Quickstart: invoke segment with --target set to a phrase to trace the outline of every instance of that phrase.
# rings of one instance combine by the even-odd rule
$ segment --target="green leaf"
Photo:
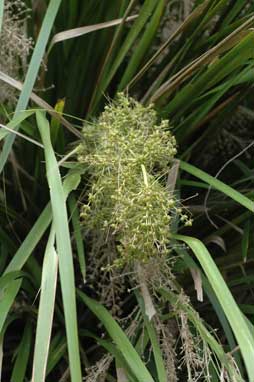
[[[7,127],[15,130],[16,127],[20,125],[23,121],[29,117],[34,114],[34,111],[27,110],[22,112],[16,117],[14,118],[6,125]],[[4,127],[1,127],[0,134],[0,141],[8,135],[13,135],[9,131],[4,129]]]
[[[244,226],[242,242],[242,251],[243,261],[246,262],[248,253],[249,246],[250,230],[250,219],[248,219],[245,224]]]
[[[131,58],[129,63],[121,79],[121,81],[118,87],[118,91],[122,91],[137,71],[142,60],[145,54],[147,54],[149,47],[151,47],[154,37],[158,29],[165,5],[165,0],[158,0],[158,4],[144,33],[134,51]]]
[[[41,291],[37,324],[35,342],[32,381],[33,382],[37,382],[44,381],[46,377],[46,370],[51,333],[53,322],[53,318],[55,299],[57,277],[58,263],[58,257],[54,248],[55,232],[52,227],[45,253],[42,270]]]
[[[10,284],[6,290],[4,300],[3,298],[0,302],[0,330],[2,330],[4,324],[7,317],[9,311],[19,290],[22,283],[22,280],[18,280],[10,283]]]
[[[187,85],[177,93],[166,109],[169,114],[181,109],[182,113],[189,108],[191,102],[197,97],[205,91],[215,85],[221,80],[241,66],[246,65],[248,59],[254,57],[253,45],[254,41],[254,33],[252,31],[242,39],[243,40],[221,58],[210,64],[210,65],[204,73],[196,77],[196,80],[189,81]]]
[[[120,352],[119,352],[117,347],[108,340],[102,339],[91,332],[84,329],[80,331],[80,335],[85,337],[89,337],[95,339],[98,344],[111,354],[115,359],[117,364],[120,364],[123,368],[126,373],[128,373],[128,382],[134,381],[131,375],[131,371],[127,364],[126,364],[125,360]]]
[[[18,318],[17,314],[12,314],[11,317],[8,318],[5,323],[0,334],[0,380],[2,380],[2,366],[4,353],[3,350],[4,337],[7,329],[10,324]]]
[[[212,187],[223,193],[231,198],[241,205],[248,209],[252,212],[254,211],[254,202],[231,187],[227,185],[219,180],[213,177],[201,170],[192,165],[189,164],[183,161],[180,161],[180,167],[181,169],[198,178],[207,183]]]
[[[166,48],[168,48],[177,37],[187,29],[197,19],[199,19],[203,12],[207,13],[207,1],[204,1],[203,3],[194,8],[194,9],[187,17],[184,21],[168,38],[156,51],[152,56],[143,66],[135,76],[135,77],[131,79],[130,83],[128,85],[128,89],[135,83],[148,71],[151,66],[155,61],[157,59],[164,53]],[[161,84],[164,78],[168,71],[162,70],[159,76],[155,82]],[[172,63],[176,56],[175,55],[173,59],[170,63],[170,67]],[[155,83],[152,86],[153,89],[155,87]],[[163,73],[163,77],[161,76]],[[180,52],[176,53],[179,54]],[[184,51],[184,45],[183,48]],[[150,91],[147,92],[150,93]]]
[[[138,354],[130,342],[128,338],[117,323],[110,314],[102,305],[88,297],[80,291],[78,291],[78,294],[81,299],[98,318],[102,323],[105,327],[113,341],[114,341],[125,360],[137,379],[139,381],[154,382],[154,381]]]
[[[94,25],[90,25],[72,29],[61,32],[60,32],[54,36],[50,44],[50,46],[48,52],[49,53],[55,44],[61,42],[71,39],[79,37],[92,32],[111,27],[118,25],[122,23],[123,19],[114,19],[116,20],[106,21],[108,22],[99,23]],[[137,17],[138,16],[134,15],[126,18],[125,22],[131,21]]]
[[[92,103],[90,107],[90,113],[96,108],[98,102],[105,91],[110,82],[116,73],[119,67],[123,61],[130,48],[133,46],[134,42],[145,25],[147,21],[151,15],[157,3],[157,0],[145,0],[145,1],[140,11],[140,13],[137,19],[130,30],[125,40],[119,50],[115,59],[109,62],[104,72],[98,87],[96,90],[96,94],[94,94],[92,99]]]
[[[163,358],[159,343],[158,344],[157,334],[153,325],[152,319],[150,322],[145,312],[144,302],[141,296],[137,294],[137,298],[140,306],[146,329],[152,346],[154,357],[157,373],[159,382],[167,382],[167,374],[166,372]]]
[[[67,345],[66,343],[66,339],[60,331],[52,340],[49,354],[47,368],[47,372],[46,370],[47,376],[51,372],[60,360],[66,353],[66,349]],[[56,346],[52,346],[54,341],[55,339],[57,343]],[[60,336],[60,340],[59,338]]]
[[[19,278],[24,274],[21,272],[10,272],[12,273],[4,274],[0,279],[0,332],[1,334],[6,319],[9,311],[12,305],[17,294],[22,283],[22,279]]]
[[[251,381],[254,374],[254,365],[253,361],[254,357],[254,339],[244,318],[236,303],[223,278],[207,249],[201,241],[195,238],[181,235],[172,235],[177,240],[182,241],[188,245],[196,256],[214,291],[219,301],[230,324],[240,348],[249,378]]]
[[[64,309],[67,338],[68,351],[70,366],[71,377],[74,382],[82,382],[81,368],[79,350],[77,323],[77,318],[75,292],[74,270],[70,237],[67,212],[65,201],[65,197],[60,175],[58,166],[50,140],[50,135],[49,124],[46,118],[42,112],[37,111],[36,115],[38,127],[40,132],[45,150],[46,167],[48,184],[49,184],[51,202],[53,218],[53,222],[56,233],[57,252],[59,257],[59,264],[60,278],[62,293]]]
[[[17,280],[25,275],[25,273],[20,271],[14,271],[3,275],[0,278],[0,300],[1,302],[4,298],[5,300],[5,292],[9,284],[14,281]]]
[[[52,219],[52,208],[49,202],[42,212],[17,251],[10,262],[5,271],[5,275],[10,272],[19,270],[23,267],[26,262],[48,227]],[[80,181],[80,175],[75,173],[69,173],[65,179],[63,186],[65,196],[65,200],[69,193],[77,187]]]
[[[11,378],[10,380],[14,382],[23,382],[25,377],[27,367],[29,358],[33,335],[32,326],[30,321],[28,321],[25,327],[21,341],[18,348],[17,356],[12,373]]]
[[[80,268],[84,283],[86,282],[86,264],[84,247],[82,235],[81,230],[81,225],[79,217],[78,204],[73,194],[71,194],[68,201],[69,202],[69,206],[70,214],[74,231],[74,236],[76,243],[78,257]]]

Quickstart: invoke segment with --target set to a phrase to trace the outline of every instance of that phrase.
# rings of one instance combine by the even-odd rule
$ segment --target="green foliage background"
[[[0,111],[1,139],[0,167],[1,175],[0,200],[0,366],[3,381],[80,381],[87,378],[91,369],[106,353],[109,357],[105,380],[120,381],[119,370],[123,370],[128,382],[168,381],[165,360],[156,331],[156,322],[147,320],[143,299],[136,290],[122,297],[122,317],[128,316],[131,307],[135,307],[137,327],[133,336],[129,331],[133,318],[127,319],[124,325],[98,302],[100,295],[83,281],[89,278],[89,255],[79,217],[79,209],[88,180],[86,170],[76,162],[76,147],[80,143],[83,121],[95,122],[107,103],[120,91],[130,95],[146,106],[152,103],[159,116],[170,121],[178,146],[174,193],[176,198],[193,216],[193,226],[186,228],[174,224],[176,291],[162,287],[157,293],[161,311],[160,320],[180,320],[176,310],[186,317],[193,334],[198,333],[213,355],[207,363],[208,373],[202,380],[220,381],[217,369],[221,371],[225,381],[254,381],[253,294],[253,146],[253,126],[254,4],[247,0],[199,0],[193,1],[147,0],[143,1],[127,0],[40,0],[26,2],[30,10],[27,22],[28,33],[35,43],[27,58],[28,69],[20,68],[20,78],[13,78],[0,68],[0,83],[17,89],[17,101],[2,102]],[[201,279],[204,301],[198,303],[194,287]],[[0,29],[5,21],[5,8],[8,1],[0,0]],[[180,372],[179,380],[192,380],[185,365]],[[176,363],[181,361],[180,345],[176,345]],[[178,299],[183,288],[188,298]],[[18,1],[12,11],[17,13]]]

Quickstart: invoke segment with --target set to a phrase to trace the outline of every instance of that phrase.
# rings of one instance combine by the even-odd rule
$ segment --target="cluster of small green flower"
[[[169,130],[168,121],[164,120],[158,124],[156,112],[151,106],[145,107],[134,100],[119,94],[115,102],[106,107],[104,112],[96,123],[85,127],[83,131],[84,139],[79,148],[78,160],[89,167],[92,185],[87,198],[87,203],[83,206],[81,214],[84,223],[88,230],[94,230],[101,233],[104,243],[113,240],[118,252],[113,265],[120,267],[135,260],[145,262],[153,256],[167,254],[170,240],[170,224],[172,211],[176,210],[174,197],[170,195],[165,186],[166,177],[176,152],[176,143],[174,137]]]

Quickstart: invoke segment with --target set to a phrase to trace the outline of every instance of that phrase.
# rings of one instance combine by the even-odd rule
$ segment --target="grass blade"
[[[21,113],[15,118],[12,119],[6,126],[11,129],[15,129],[18,126],[26,119],[35,113],[32,111],[28,110],[30,111],[25,111]],[[6,137],[9,133],[7,130],[4,130],[3,127],[0,131],[0,140],[1,140]]]
[[[4,339],[6,331],[8,327],[11,323],[17,319],[17,315],[15,314],[14,314],[7,320],[6,320],[5,324],[1,332],[0,337],[0,380],[2,380],[3,356],[4,356],[3,347]]]
[[[54,229],[52,228],[45,253],[42,272],[41,291],[40,301],[37,322],[36,334],[33,365],[32,382],[40,382],[45,380],[46,376],[46,371],[49,348],[53,319],[54,308],[56,288],[58,264],[58,258],[55,249],[54,249],[55,233]]]
[[[223,193],[231,198],[241,205],[248,209],[252,212],[254,211],[254,202],[231,187],[227,185],[219,180],[211,176],[205,172],[199,169],[194,166],[187,163],[183,161],[180,161],[180,167],[181,169],[198,178],[207,183],[212,187]]]
[[[187,110],[191,103],[186,101],[193,100],[200,95],[213,86],[217,84],[235,70],[247,63],[250,58],[253,58],[253,53],[251,47],[253,46],[254,36],[253,32],[248,33],[244,32],[244,36],[241,41],[224,55],[216,61],[210,64],[210,65],[204,73],[197,77],[196,81],[190,82],[180,91],[176,95],[166,108],[168,113],[175,113],[175,111],[182,108],[182,112]]]
[[[47,177],[50,193],[54,226],[56,233],[57,250],[59,258],[59,264],[60,278],[64,309],[65,319],[70,367],[72,381],[78,382],[82,381],[78,338],[76,305],[74,271],[70,237],[67,212],[65,201],[65,197],[58,166],[50,140],[50,135],[49,124],[46,118],[42,112],[38,111],[36,114],[38,127],[41,135],[45,150],[45,154]]]
[[[24,265],[28,259],[34,249],[38,243],[48,227],[52,219],[52,208],[49,202],[39,217],[23,242],[15,254],[5,271],[5,274],[11,272],[20,270]],[[80,181],[80,176],[77,174],[71,174],[66,177],[63,185],[64,193],[66,199],[70,192],[76,188]]]
[[[189,246],[197,258],[211,285],[219,301],[230,324],[239,345],[249,378],[249,380],[252,380],[254,373],[254,365],[253,361],[254,357],[254,340],[252,335],[242,314],[235,301],[222,276],[205,246],[201,241],[195,238],[182,235],[172,235],[177,240],[182,241]]]
[[[0,290],[1,294],[0,303],[0,332],[1,334],[6,319],[9,311],[17,294],[20,287],[22,283],[22,279],[16,279],[22,274],[19,272],[11,272],[11,273],[4,275],[0,278]]]
[[[33,53],[26,76],[24,84],[15,110],[14,119],[18,114],[19,112],[26,109],[34,86],[41,64],[42,60],[51,31],[57,13],[62,0],[51,0],[47,9],[39,35]],[[0,173],[2,172],[15,139],[15,135],[11,133],[6,139],[2,151],[0,155]]]
[[[157,373],[159,382],[167,382],[167,374],[165,369],[164,362],[162,354],[155,329],[153,325],[153,321],[148,319],[145,310],[144,302],[142,298],[138,293],[137,295],[136,293],[138,302],[141,308],[143,318],[148,335],[152,346]]]
[[[252,16],[243,24],[215,46],[213,47],[175,74],[168,80],[160,86],[160,88],[156,92],[151,98],[151,102],[156,102],[160,97],[168,95],[172,93],[178,86],[198,69],[207,64],[211,63],[220,55],[224,52],[230,49],[234,46],[236,50],[243,50],[243,54],[252,54],[249,47],[245,46],[252,42],[249,39],[253,38],[252,34],[247,32],[248,28],[253,24],[254,20],[254,16]],[[221,60],[217,63],[213,63],[217,65],[215,66],[211,65],[211,68],[205,73],[211,74],[210,70],[214,70],[215,67],[221,66]],[[239,57],[237,55],[233,58],[238,61]],[[177,94],[174,101],[180,96]],[[247,34],[249,35],[244,39],[243,37]],[[242,44],[242,40],[245,40],[243,46]],[[225,57],[222,57],[224,61],[225,61]],[[185,92],[187,90],[181,89]],[[171,110],[171,103],[169,106]],[[238,46],[235,46],[238,42]],[[228,52],[231,54],[233,52]]]
[[[89,112],[92,113],[103,93],[116,73],[124,58],[133,44],[149,18],[152,14],[157,2],[153,0],[146,0],[142,7],[139,15],[133,26],[128,34],[117,55],[113,62],[109,62],[101,79],[98,89],[96,89],[96,94],[93,95],[91,103],[89,107]]]
[[[80,268],[84,283],[86,282],[86,264],[84,246],[81,231],[81,225],[79,217],[79,214],[77,206],[77,201],[74,196],[75,195],[71,194],[68,201],[69,202],[69,206],[70,214],[74,231],[75,232],[73,232],[76,243],[78,257]]]
[[[48,360],[47,369],[46,374],[48,375],[54,368],[64,355],[65,353],[66,355],[66,349],[67,345],[66,342],[66,338],[63,336],[61,336],[61,331],[60,334],[59,332],[60,336],[61,337],[59,343],[52,349],[50,346],[50,350]],[[54,338],[51,343],[51,347],[52,345],[52,344],[55,338]]]
[[[110,314],[102,305],[86,296],[83,292],[78,291],[78,295],[79,295],[81,299],[89,308],[99,319],[103,324],[108,332],[110,336],[117,346],[122,355],[130,368],[132,370],[138,381],[154,382],[154,381],[147,369],[130,342],[128,338]]]
[[[50,51],[56,43],[64,41],[70,39],[79,37],[92,32],[111,27],[118,25],[122,23],[122,18],[118,19],[117,19],[97,24],[93,25],[90,25],[72,29],[57,33],[53,38],[50,44],[48,54]],[[134,20],[137,16],[138,15],[134,15],[129,17],[124,21],[127,22]]]
[[[152,45],[153,39],[158,29],[165,5],[165,0],[159,0],[157,6],[145,31],[136,48],[134,53],[131,58],[129,63],[121,79],[121,81],[118,87],[118,91],[122,91],[127,84],[131,79],[136,72],[144,56],[147,52],[150,46]]]
[[[245,224],[244,226],[242,242],[242,255],[244,263],[246,263],[248,254],[251,231],[251,228],[250,219],[248,219]]]
[[[119,364],[124,372],[124,374],[128,374],[128,378],[127,381],[129,382],[133,381],[133,375],[131,375],[131,371],[128,365],[120,352],[119,352],[117,347],[108,340],[101,339],[101,338],[95,335],[91,332],[86,330],[81,330],[80,333],[81,336],[93,338],[96,342],[112,355],[115,359],[116,367],[117,370]],[[136,378],[135,381],[136,382]]]
[[[169,47],[171,43],[175,40],[177,36],[190,26],[192,22],[196,20],[201,15],[204,10],[206,10],[208,1],[206,0],[203,3],[198,5],[193,11],[184,21],[169,37],[162,45],[142,67],[136,75],[135,75],[127,86],[128,88],[132,87],[134,83],[135,83],[148,71],[151,66],[155,61],[165,50],[165,49]]]
[[[11,377],[11,381],[16,382],[23,382],[25,377],[27,367],[28,363],[29,357],[32,341],[32,325],[30,321],[28,321],[25,327],[21,342],[19,344],[17,357],[15,362]]]

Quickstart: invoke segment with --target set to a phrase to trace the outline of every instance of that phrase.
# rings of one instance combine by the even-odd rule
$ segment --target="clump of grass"
[[[176,210],[174,197],[170,195],[166,187],[166,177],[176,153],[176,141],[169,128],[169,124],[167,120],[158,121],[157,115],[152,106],[145,107],[134,100],[119,94],[114,102],[107,106],[98,121],[92,125],[85,126],[83,131],[84,140],[79,147],[78,161],[89,167],[92,185],[87,196],[87,203],[83,205],[81,214],[84,226],[93,233],[94,240],[97,244],[99,235],[101,247],[110,245],[115,248],[116,256],[113,261],[113,266],[122,267],[135,261],[146,263],[150,258],[167,254],[170,241],[170,225],[172,212]],[[186,225],[191,223],[187,215],[181,214],[181,210],[177,209]]]
[[[165,369],[164,373],[168,379],[174,381],[183,376],[190,381],[204,380],[210,382],[209,368],[212,363],[213,352],[206,343],[203,335],[197,328],[203,325],[199,316],[195,314],[195,330],[188,311],[192,311],[190,301],[176,281],[173,269],[175,256],[171,255],[171,221],[177,214],[178,220],[186,225],[192,224],[189,215],[182,210],[167,186],[167,175],[172,166],[176,150],[176,142],[166,119],[159,122],[152,105],[147,107],[120,93],[113,102],[108,105],[97,121],[84,127],[83,131],[84,139],[78,148],[78,161],[88,169],[90,181],[81,213],[88,240],[91,245],[90,256],[93,278],[89,280],[96,289],[101,301],[109,308],[115,319],[123,318],[127,313],[121,299],[132,291],[138,289],[144,305],[142,312],[146,325],[154,325],[154,334],[159,344],[161,357]],[[171,307],[171,318],[161,321],[164,307],[159,296],[161,288],[172,292]],[[92,371],[102,375],[109,365],[103,357]],[[238,373],[232,367],[232,376]],[[173,321],[176,327],[171,331]]]

